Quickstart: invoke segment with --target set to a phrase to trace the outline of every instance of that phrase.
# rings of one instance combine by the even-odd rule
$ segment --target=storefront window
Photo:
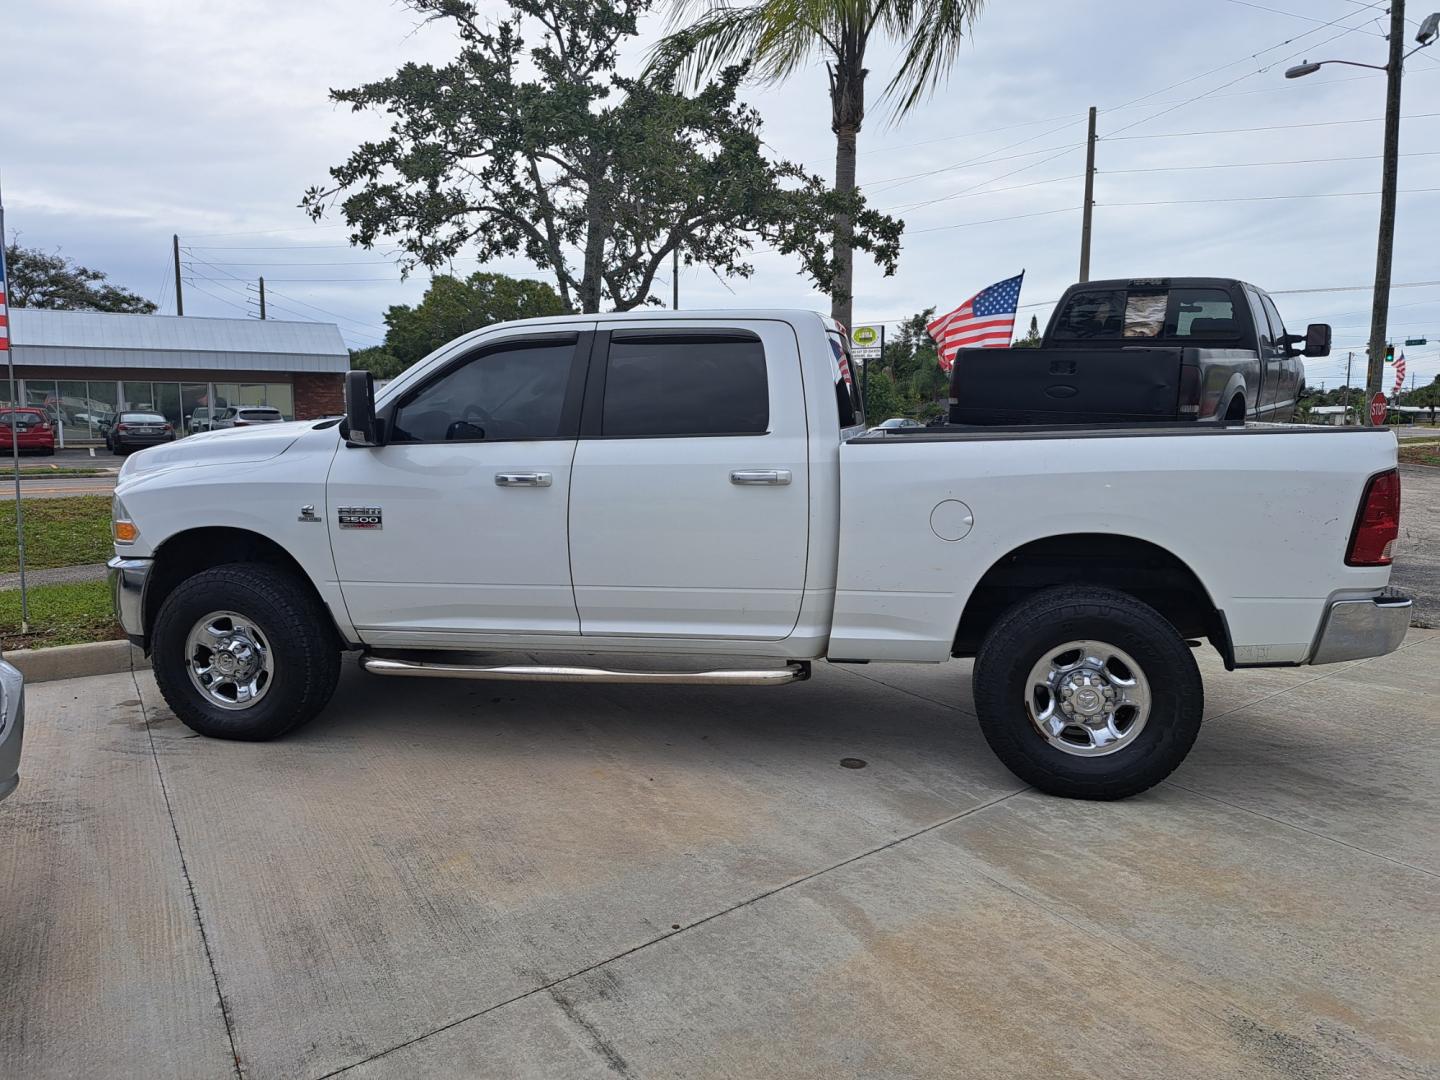
[[[23,386],[25,399],[24,403],[29,406],[45,409],[51,417],[52,421],[58,418],[57,394],[55,380],[40,380],[24,379]]]
[[[287,383],[273,383],[267,385],[267,399],[266,404],[279,410],[286,420],[294,420],[293,394],[291,385]]]
[[[149,382],[132,382],[128,381],[123,384],[123,392],[124,396],[123,409],[128,410],[142,410],[149,411],[155,409],[156,405],[154,398],[153,384]]]
[[[92,381],[87,384],[86,411],[89,418],[89,438],[99,439],[103,437],[105,431],[113,421],[118,408],[117,384],[114,380]]]
[[[182,431],[181,397],[179,383],[162,382],[153,383],[153,407],[160,413],[174,426],[177,432]]]
[[[210,418],[209,401],[209,383],[181,383],[180,388],[181,409],[183,420],[183,426],[176,429],[181,434],[188,434],[205,429]]]
[[[211,403],[216,412],[223,409],[239,403],[239,384],[218,382],[213,384],[216,400]]]

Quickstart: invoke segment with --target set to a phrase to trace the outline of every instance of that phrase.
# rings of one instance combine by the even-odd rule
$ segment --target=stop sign
[[[1370,417],[1372,425],[1379,426],[1384,424],[1387,413],[1387,402],[1383,393],[1377,392],[1370,402]]]

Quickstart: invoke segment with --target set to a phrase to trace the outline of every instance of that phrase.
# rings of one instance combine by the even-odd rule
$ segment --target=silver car
[[[215,416],[211,429],[221,429],[284,422],[284,417],[277,408],[263,406],[240,406],[228,408]]]
[[[19,783],[19,768],[24,728],[24,692],[23,677],[19,670],[7,662],[0,660],[0,801],[14,792]]]

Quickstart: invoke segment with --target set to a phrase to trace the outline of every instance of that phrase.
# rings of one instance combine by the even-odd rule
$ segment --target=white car
[[[937,663],[974,656],[973,695],[982,732],[1007,767],[1041,790],[1074,797],[1121,798],[1156,784],[1181,762],[1199,731],[1204,691],[1192,650],[1205,638],[1230,667],[1321,664],[1387,653],[1405,637],[1410,601],[1387,590],[1400,510],[1395,435],[1383,429],[1198,427],[1192,423],[1020,429],[939,427],[906,435],[867,434],[838,323],[811,312],[760,310],[706,313],[631,312],[502,323],[459,338],[402,374],[376,399],[368,372],[349,373],[347,417],[204,434],[130,458],[117,478],[112,577],[122,627],[151,654],[155,678],[174,713],[199,733],[238,740],[274,738],[318,713],[333,694],[342,650],[358,651],[364,669],[381,676],[763,685],[804,680],[815,661]],[[477,651],[526,652],[531,663],[493,667],[472,659]],[[568,666],[546,656],[581,651],[615,658],[591,667]],[[690,656],[697,671],[644,662],[657,654]]]
[[[227,408],[215,414],[210,429],[215,430],[284,422],[284,417],[277,408],[263,406],[241,406]]]
[[[922,429],[925,425],[913,419],[896,417],[888,419],[873,427],[869,430],[874,431]]]
[[[22,673],[8,662],[0,660],[0,801],[16,791],[20,778],[19,769],[24,732],[24,683]]]

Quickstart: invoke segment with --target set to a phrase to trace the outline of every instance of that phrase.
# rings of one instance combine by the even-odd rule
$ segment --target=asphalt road
[[[81,495],[109,495],[115,490],[116,476],[112,474],[101,477],[31,476],[22,476],[21,485],[22,498],[51,498]],[[0,501],[13,500],[15,496],[13,477],[0,470]]]
[[[1440,468],[1415,465],[1401,465],[1402,488],[1401,530],[1391,580],[1392,585],[1415,600],[1411,626],[1440,628]]]
[[[1440,853],[1440,631],[1413,630],[1400,653],[1348,665],[1226,673],[1206,649],[1207,722],[1189,759],[1165,785],[1125,803],[1052,800],[1023,788],[989,753],[970,714],[969,664],[818,667],[812,681],[778,689],[576,686],[375,679],[348,665],[336,700],[319,719],[275,744],[220,743],[195,736],[170,715],[146,672],[30,686],[22,786],[1,808],[0,1077],[585,1077],[1169,1078],[1179,1080],[1440,1076],[1440,935],[1435,934]]]

